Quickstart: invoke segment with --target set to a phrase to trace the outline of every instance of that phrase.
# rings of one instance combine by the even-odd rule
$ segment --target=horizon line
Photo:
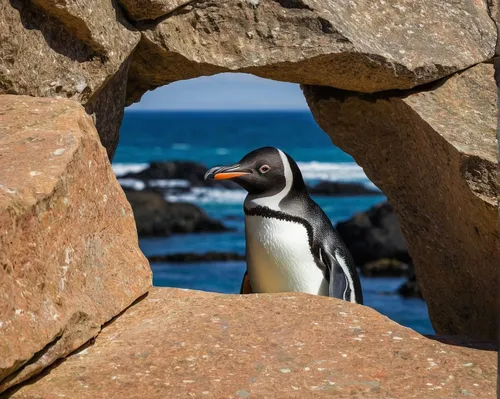
[[[141,108],[125,108],[125,112],[139,112],[143,111],[152,112],[208,112],[249,112],[262,111],[267,112],[279,111],[284,112],[309,111],[310,113],[310,108],[243,108],[239,109],[233,108],[228,109],[210,108],[195,108],[177,109]]]

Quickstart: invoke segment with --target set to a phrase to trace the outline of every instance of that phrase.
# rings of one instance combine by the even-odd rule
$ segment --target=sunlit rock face
[[[148,263],[139,249],[133,214],[124,194],[115,177],[91,119],[77,102],[69,100],[43,99],[24,96],[0,95],[0,352],[0,391],[29,378],[58,359],[67,355],[98,334],[103,324],[119,313],[147,291],[151,284],[151,274]]]
[[[33,385],[27,385],[13,394],[12,399],[29,399],[38,397],[107,398],[141,398],[230,397],[315,398],[319,397],[360,398],[406,397],[449,398],[467,395],[488,398],[495,398],[496,354],[488,344],[481,350],[442,343],[422,336],[394,322],[370,308],[331,298],[294,293],[247,295],[228,295],[155,287],[145,299],[130,308],[98,336],[94,344],[82,349]]]
[[[124,105],[138,101],[146,91],[175,81],[230,71],[251,73],[261,77],[302,84],[313,115],[334,143],[353,156],[388,197],[400,221],[436,332],[483,339],[494,339],[498,286],[497,142],[495,135],[498,105],[493,77],[493,57],[498,51],[498,0],[423,1],[323,0],[194,0],[80,0],[11,0],[0,3],[0,366],[0,391],[23,381],[94,337],[105,323],[150,289],[151,270],[138,248],[132,211],[109,166],[118,142]],[[93,380],[116,389],[110,397],[144,393],[154,388],[170,394],[165,375],[184,385],[195,381],[183,367],[158,374],[149,365],[165,371],[163,360],[196,357],[199,349],[230,367],[242,367],[237,387],[228,383],[217,392],[218,369],[201,366],[205,392],[245,398],[254,382],[262,395],[305,397],[301,389],[324,392],[335,389],[368,395],[437,397],[472,394],[487,398],[493,391],[494,367],[489,353],[462,352],[427,341],[363,308],[310,297],[240,298],[164,291],[137,311],[125,314],[133,329],[123,322],[109,326],[118,334],[127,333],[129,347],[105,334],[98,349],[107,355],[84,366],[92,374],[120,350],[127,354],[124,386],[118,373],[105,380],[109,368],[101,367]],[[60,386],[61,394],[96,388],[77,378],[79,387],[59,383],[76,374],[78,358],[70,357],[66,367],[17,394],[27,398]],[[221,317],[207,311],[190,337],[189,321],[203,313],[201,306],[228,307],[227,323],[218,325]],[[241,351],[211,350],[209,324],[224,334],[221,340]],[[238,361],[255,348],[232,338],[246,335],[262,344],[264,357]],[[322,345],[295,354],[294,344],[310,342],[316,323],[326,329],[317,336]],[[362,346],[347,332],[359,322],[366,323],[362,335],[373,334]],[[147,350],[138,346],[151,316],[156,329]],[[168,346],[170,353],[148,365],[140,363],[148,350],[164,352]],[[299,375],[299,386],[287,379],[300,367],[316,370],[314,376]],[[181,330],[196,352],[175,350]],[[343,313],[353,314],[348,325],[332,314],[336,306],[348,306]],[[397,331],[403,342],[425,342],[403,350],[387,331]],[[366,378],[355,374],[347,358],[366,365]],[[180,312],[168,315],[175,323],[159,317],[170,306]],[[380,374],[378,359],[382,356],[389,372]],[[155,382],[148,385],[144,369],[155,375]],[[312,361],[323,358],[337,362],[323,366]],[[338,345],[347,343],[344,355],[338,358]],[[449,382],[450,375],[462,378],[468,383]],[[417,374],[426,387],[413,385]],[[277,342],[268,331],[276,325]],[[411,387],[404,393],[392,383]],[[262,322],[245,322],[263,316]],[[184,303],[191,313],[179,310]],[[129,381],[139,382],[131,391]]]
[[[318,123],[330,136],[334,143],[351,154],[364,169],[368,177],[383,190],[396,211],[414,263],[422,292],[427,303],[434,328],[440,333],[494,339],[496,334],[497,300],[499,272],[497,195],[499,191],[497,175],[497,93],[492,64],[480,64],[423,90],[379,95],[369,95],[312,87],[303,89],[310,107]]]

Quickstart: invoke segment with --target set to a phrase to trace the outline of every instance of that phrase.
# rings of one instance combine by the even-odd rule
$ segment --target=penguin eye
[[[263,174],[267,173],[270,169],[271,168],[267,165],[262,165],[259,169],[259,171]]]

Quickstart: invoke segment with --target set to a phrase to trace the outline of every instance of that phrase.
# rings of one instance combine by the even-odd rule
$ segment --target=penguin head
[[[304,184],[298,167],[292,158],[277,148],[271,147],[264,147],[252,151],[243,157],[240,161],[233,165],[213,167],[205,173],[205,179],[213,179],[217,180],[230,179],[245,189],[249,194],[256,195],[267,195],[280,192],[286,187],[287,183],[291,185],[293,181],[297,182],[296,173]]]

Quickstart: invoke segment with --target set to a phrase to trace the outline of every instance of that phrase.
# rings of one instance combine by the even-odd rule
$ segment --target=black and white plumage
[[[363,303],[360,281],[351,256],[329,219],[323,211],[309,196],[301,173],[295,161],[288,155],[279,149],[271,147],[264,147],[251,152],[235,165],[211,168],[206,174],[204,178],[223,179],[232,179],[249,192],[244,203],[247,265],[248,281],[243,282],[242,287],[250,285],[252,292],[286,292],[295,291],[334,297],[357,303]]]

